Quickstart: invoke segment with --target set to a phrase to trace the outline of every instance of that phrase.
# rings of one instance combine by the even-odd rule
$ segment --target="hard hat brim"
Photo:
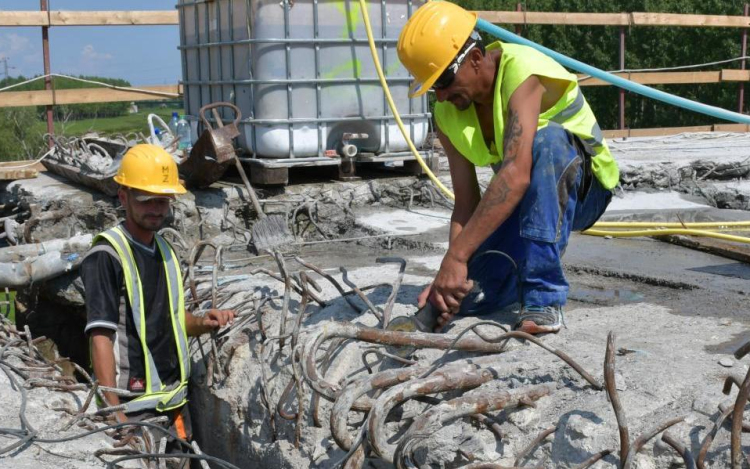
[[[121,186],[139,190],[153,194],[157,196],[168,196],[181,195],[187,193],[186,188],[180,184],[173,185],[168,187],[160,186],[130,184],[123,181],[119,175],[113,178],[115,182],[121,185]]]

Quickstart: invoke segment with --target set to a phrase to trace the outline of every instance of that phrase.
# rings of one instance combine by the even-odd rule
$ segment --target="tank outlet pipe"
[[[476,27],[480,30],[507,42],[529,46],[552,58],[564,66],[607,82],[611,84],[629,91],[678,107],[728,121],[746,124],[750,124],[750,116],[741,114],[687,99],[652,88],[620,77],[574,59],[526,39],[484,20],[478,19]]]

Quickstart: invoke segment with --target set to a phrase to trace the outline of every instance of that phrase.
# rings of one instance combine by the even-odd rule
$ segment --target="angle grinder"
[[[421,307],[414,315],[396,317],[391,320],[385,330],[403,332],[433,332],[438,323],[438,319],[441,313],[432,303],[428,300],[425,306]],[[387,351],[392,354],[402,358],[406,358],[413,354],[416,348],[408,346],[387,346]]]

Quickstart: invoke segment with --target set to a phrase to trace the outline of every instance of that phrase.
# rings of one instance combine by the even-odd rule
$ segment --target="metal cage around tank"
[[[240,129],[239,145],[255,160],[278,164],[330,162],[333,152],[341,154],[341,148],[349,138],[365,161],[409,159],[408,147],[395,122],[376,74],[357,0],[180,0],[177,6],[179,11],[185,105],[187,114],[195,117],[200,106],[217,101],[228,101],[237,105],[243,113]],[[411,78],[398,60],[395,47],[402,27],[415,9],[424,2],[409,0],[381,0],[367,3],[376,44],[391,92],[412,140],[419,149],[428,141],[431,116],[426,97],[408,98],[408,90]],[[193,130],[199,131],[197,119],[192,119]]]

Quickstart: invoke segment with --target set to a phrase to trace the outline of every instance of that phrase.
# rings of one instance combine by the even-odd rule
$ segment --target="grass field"
[[[79,136],[88,132],[97,132],[101,133],[114,134],[118,133],[125,134],[132,132],[141,132],[145,135],[148,135],[148,129],[147,116],[151,113],[155,113],[167,123],[171,118],[172,109],[147,109],[134,114],[129,114],[124,116],[108,118],[101,118],[87,119],[69,122],[64,124],[55,121],[55,127],[56,133],[68,136]],[[175,109],[178,113],[183,111]]]
[[[0,292],[0,314],[8,318],[11,322],[15,323],[15,291],[10,291],[8,296],[5,292]],[[2,304],[7,301],[11,304]]]

